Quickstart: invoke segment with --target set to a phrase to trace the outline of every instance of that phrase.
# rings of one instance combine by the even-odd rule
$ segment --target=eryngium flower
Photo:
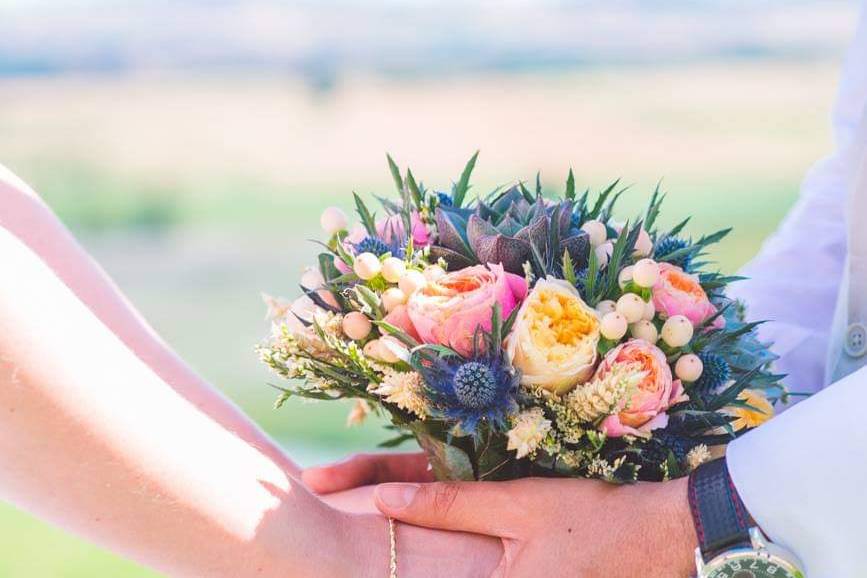
[[[515,398],[517,393],[519,378],[511,372],[505,361],[498,355],[485,354],[471,359],[466,359],[454,353],[444,354],[439,350],[423,347],[415,351],[413,365],[419,370],[424,379],[432,413],[454,424],[454,431],[463,435],[476,435],[480,424],[485,423],[494,430],[503,431],[507,430],[509,418],[518,410]]]

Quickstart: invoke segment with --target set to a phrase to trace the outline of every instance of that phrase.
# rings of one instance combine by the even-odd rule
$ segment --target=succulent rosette
[[[389,156],[389,169],[399,195],[373,210],[355,194],[356,223],[337,207],[326,209],[319,220],[326,235],[316,262],[301,275],[301,295],[293,301],[267,297],[272,332],[258,350],[262,361],[287,381],[277,405],[292,397],[356,400],[347,422],[356,424],[371,415],[388,421],[398,436],[383,443],[389,447],[414,438],[427,453],[436,476],[442,479],[491,480],[538,476],[590,477],[619,483],[662,480],[685,475],[731,440],[766,421],[789,395],[772,366],[775,356],[756,336],[757,323],[746,320],[746,305],[729,299],[725,288],[735,279],[708,268],[707,250],[726,236],[728,229],[693,239],[684,234],[686,221],[667,229],[658,225],[664,195],[658,189],[651,194],[645,211],[628,221],[615,220],[615,202],[625,190],[617,181],[597,193],[578,193],[572,171],[561,193],[544,189],[538,176],[533,191],[520,182],[486,195],[469,196],[475,154],[449,192],[427,190],[409,170],[403,173]]]

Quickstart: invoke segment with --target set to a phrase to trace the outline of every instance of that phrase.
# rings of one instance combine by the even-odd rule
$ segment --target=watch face
[[[724,556],[714,561],[706,567],[702,576],[708,578],[804,578],[802,573],[786,561],[777,559],[773,556],[757,555],[754,551],[741,554],[732,554]]]

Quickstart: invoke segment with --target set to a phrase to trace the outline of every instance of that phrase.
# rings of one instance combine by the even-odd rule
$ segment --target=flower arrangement
[[[707,249],[726,236],[728,229],[693,240],[684,234],[688,219],[667,230],[656,227],[664,195],[656,188],[643,215],[625,224],[613,220],[614,206],[622,191],[616,182],[595,195],[577,192],[571,170],[563,194],[554,200],[543,196],[538,176],[534,192],[522,183],[470,200],[468,194],[477,152],[449,193],[429,190],[387,158],[399,197],[381,200],[380,218],[355,194],[358,223],[352,225],[340,209],[328,208],[320,220],[327,237],[316,265],[301,276],[302,296],[291,302],[267,297],[273,333],[258,349],[262,362],[292,383],[281,392],[277,406],[294,396],[323,400],[356,398],[349,420],[357,423],[372,411],[387,416],[398,436],[383,445],[390,447],[414,438],[427,452],[439,479],[499,480],[530,476],[580,476],[617,482],[656,481],[685,475],[737,436],[771,418],[774,404],[788,399],[780,377],[769,369],[774,356],[756,337],[757,322],[746,322],[744,305],[726,297],[726,285],[739,279],[708,270]]]

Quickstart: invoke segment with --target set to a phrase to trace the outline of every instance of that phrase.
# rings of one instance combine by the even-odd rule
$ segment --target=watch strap
[[[732,482],[725,458],[702,465],[691,473],[688,486],[688,497],[701,552],[706,562],[726,550],[750,544],[750,535],[751,519]]]

